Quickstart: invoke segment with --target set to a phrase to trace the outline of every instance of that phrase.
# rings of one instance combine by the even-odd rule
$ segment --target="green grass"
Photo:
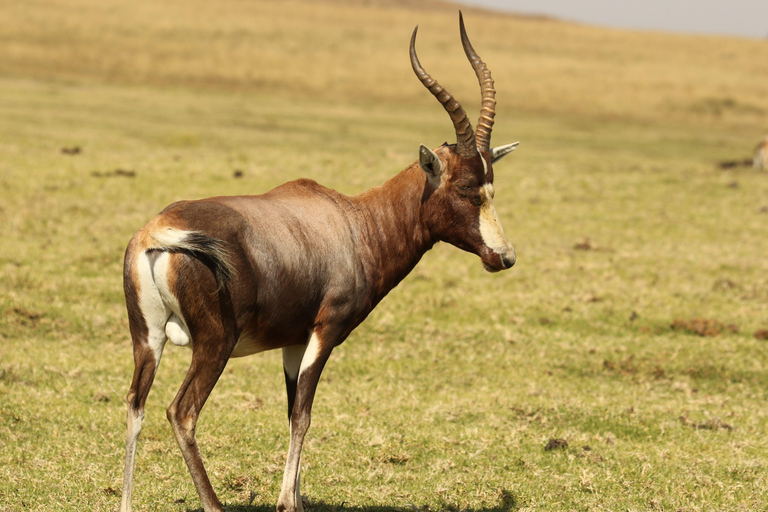
[[[710,102],[693,109],[673,88],[651,95],[650,81],[639,84],[641,105],[681,105],[679,109],[640,112],[630,91],[605,99],[592,110],[567,100],[560,112],[538,96],[529,108],[516,109],[522,98],[500,105],[493,142],[522,141],[520,148],[496,167],[496,208],[519,257],[514,269],[496,276],[485,273],[477,258],[445,245],[435,248],[332,357],[321,382],[303,458],[303,486],[315,511],[348,509],[393,512],[409,510],[762,510],[768,507],[766,412],[768,345],[752,334],[768,327],[768,243],[765,236],[768,179],[752,169],[719,170],[718,161],[745,158],[763,129],[761,116],[735,102]],[[383,87],[344,98],[345,87],[316,95],[264,85],[233,85],[232,71],[201,68],[205,82],[150,73],[143,78],[104,74],[100,65],[67,68],[69,56],[49,68],[43,51],[40,62],[8,59],[0,76],[0,372],[0,510],[117,510],[122,477],[125,396],[132,373],[132,358],[121,285],[122,254],[129,237],[166,204],[182,198],[261,192],[296,177],[309,177],[350,194],[381,183],[413,161],[420,141],[435,146],[452,137],[447,116],[405,69],[397,94]],[[267,353],[231,362],[202,413],[197,435],[216,491],[233,511],[272,511],[279,492],[288,437],[280,354]],[[714,78],[729,62],[741,74],[755,42],[621,33],[539,21],[543,35],[521,49],[525,75],[536,76],[531,56],[538,52],[571,66],[570,51],[600,68],[634,48],[645,56],[661,39],[680,43],[658,67],[672,71],[698,43],[733,52],[731,61],[714,59],[697,86],[756,103],[749,80],[725,90]],[[168,346],[150,398],[137,459],[134,510],[199,510],[200,504],[164,415],[189,364],[189,351]],[[351,2],[325,5],[324,19],[342,23],[381,12],[408,27],[433,14],[404,7],[363,7]],[[542,95],[578,95],[594,77],[557,82],[561,68],[542,65]],[[739,328],[705,338],[670,328],[675,319],[709,318]],[[536,87],[488,58],[502,96],[519,87],[530,92]],[[453,35],[420,34],[452,42],[442,67],[469,73]],[[43,29],[19,28],[13,48],[33,48]],[[77,20],[96,41],[105,13]],[[535,34],[535,21],[500,18],[498,31],[508,24]],[[391,33],[380,28],[359,37],[390,44]],[[164,10],[157,17],[136,14],[149,25],[172,24]],[[566,439],[568,448],[545,451],[548,440]],[[398,82],[386,60],[381,80]],[[363,83],[376,82],[376,68],[367,68]],[[108,61],[107,54],[95,51],[91,64]],[[345,54],[353,70],[360,50]],[[194,37],[177,51],[198,46]],[[75,156],[60,150],[80,146]]]

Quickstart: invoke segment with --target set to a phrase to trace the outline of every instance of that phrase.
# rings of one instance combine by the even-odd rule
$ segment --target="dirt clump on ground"
[[[740,332],[738,326],[731,324],[724,324],[714,319],[702,318],[694,318],[690,319],[676,319],[670,323],[670,327],[674,330],[683,331],[704,337],[717,336],[725,332],[734,333]]]
[[[566,440],[557,438],[550,438],[544,449],[546,451],[550,451],[558,449],[564,449],[568,447],[568,443]]]

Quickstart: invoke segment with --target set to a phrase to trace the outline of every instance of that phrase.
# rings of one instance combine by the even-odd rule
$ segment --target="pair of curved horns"
[[[416,54],[415,43],[418,26],[414,29],[410,45],[410,57],[412,66],[415,73],[424,86],[438,99],[450,116],[455,128],[457,139],[456,152],[464,158],[473,158],[479,152],[489,151],[491,131],[494,121],[496,105],[494,83],[489,70],[486,65],[476,53],[467,36],[461,12],[459,14],[461,40],[465,53],[475,72],[481,88],[482,100],[482,106],[476,132],[474,131],[466,113],[458,100],[427,73],[421,65]]]

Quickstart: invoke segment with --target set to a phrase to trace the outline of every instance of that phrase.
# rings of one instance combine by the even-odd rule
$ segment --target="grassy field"
[[[478,258],[447,246],[436,247],[332,357],[322,379],[303,459],[303,486],[313,510],[400,511],[605,510],[742,511],[768,510],[768,343],[754,334],[768,328],[768,175],[740,165],[723,171],[720,162],[744,160],[767,128],[768,41],[613,31],[552,21],[494,14],[464,10],[470,37],[496,77],[499,105],[494,143],[522,140],[520,148],[496,167],[496,208],[519,257],[514,269],[494,276],[484,272]],[[413,25],[421,25],[418,45],[422,63],[476,115],[480,91],[458,41],[456,7],[437,2],[336,0],[138,2],[41,0],[34,2],[0,2],[0,343],[0,511],[117,510],[126,435],[124,398],[134,367],[120,281],[123,251],[131,235],[166,204],[186,197],[263,192],[287,180],[305,176],[350,194],[377,185],[415,160],[419,142],[434,146],[454,138],[448,117],[412,75],[406,49]],[[201,416],[197,436],[218,496],[234,511],[268,511],[276,504],[288,438],[280,354],[267,353],[231,362]],[[168,346],[149,403],[137,459],[134,510],[199,510],[200,503],[164,415],[189,363],[189,351]]]

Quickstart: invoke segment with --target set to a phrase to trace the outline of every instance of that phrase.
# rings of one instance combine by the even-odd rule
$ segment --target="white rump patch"
[[[166,340],[170,339],[173,344],[179,346],[190,346],[191,336],[181,313],[179,304],[177,299],[169,287],[167,279],[170,259],[173,255],[164,252],[145,253],[139,259],[138,266],[140,285],[139,290],[139,302],[142,314],[147,324],[149,345],[155,355],[156,362],[158,366]]]
[[[160,258],[153,262],[147,253],[143,253],[138,259],[137,266],[139,281],[139,305],[148,330],[148,343],[155,357],[156,369],[159,364],[162,353],[167,337],[165,333],[165,324],[171,312],[164,302],[156,283],[157,269]]]

